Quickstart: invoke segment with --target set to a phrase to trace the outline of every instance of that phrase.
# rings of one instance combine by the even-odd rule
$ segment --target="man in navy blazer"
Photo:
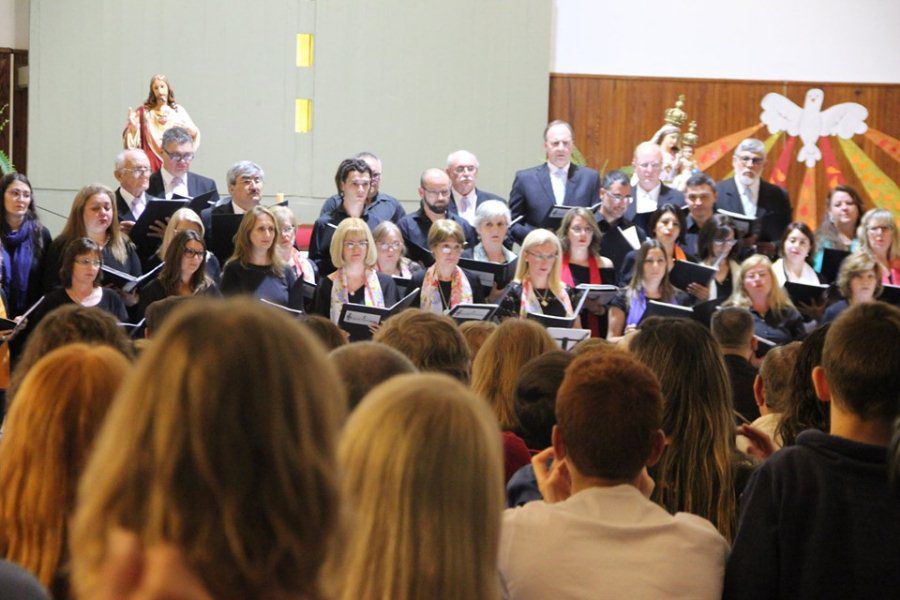
[[[557,120],[549,123],[544,132],[544,144],[547,160],[544,164],[517,172],[510,192],[509,205],[513,220],[522,217],[520,221],[511,226],[510,233],[520,245],[529,232],[540,227],[551,209],[557,205],[589,207],[599,202],[600,181],[598,171],[589,168],[576,166],[570,162],[573,145],[573,129],[567,122]]]
[[[787,193],[784,189],[762,180],[761,175],[765,165],[766,153],[764,143],[757,139],[749,138],[744,140],[736,147],[733,157],[734,177],[721,181],[716,185],[717,207],[732,212],[756,217],[749,237],[741,242],[745,245],[756,245],[756,250],[771,257],[775,255],[776,247],[792,217],[791,204]]]
[[[472,153],[465,150],[458,150],[448,155],[446,172],[451,181],[451,198],[448,208],[448,213],[458,215],[474,227],[476,207],[489,200],[498,200],[506,203],[505,199],[495,194],[478,189],[476,182],[480,165],[476,156]]]
[[[163,164],[160,170],[154,173],[150,178],[147,194],[155,197],[170,199],[176,194],[181,197],[192,198],[208,192],[213,192],[210,198],[210,205],[218,203],[219,197],[216,184],[212,179],[189,171],[194,155],[193,139],[187,131],[180,127],[172,127],[163,134],[161,145],[163,150],[162,157]]]
[[[648,231],[649,217],[658,208],[666,204],[671,204],[677,207],[685,206],[684,196],[680,191],[670,188],[661,182],[660,178],[663,158],[661,148],[653,142],[643,142],[636,147],[633,157],[634,172],[637,178],[637,185],[633,187],[632,196],[633,202],[626,208],[625,218],[637,225],[652,236],[653,232]]]

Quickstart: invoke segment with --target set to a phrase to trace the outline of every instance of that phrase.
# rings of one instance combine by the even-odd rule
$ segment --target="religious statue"
[[[670,186],[684,192],[686,181],[694,174],[701,171],[699,165],[694,157],[694,151],[699,142],[699,138],[696,132],[697,125],[696,121],[691,121],[687,133],[683,134],[681,142],[681,148],[678,154],[676,162],[676,174]]]
[[[687,118],[687,114],[683,109],[685,96],[681,94],[676,102],[674,107],[667,109],[664,116],[664,124],[649,140],[659,145],[662,150],[663,162],[660,178],[663,183],[670,184],[678,173],[676,164],[680,149],[679,145],[681,136],[681,126]]]

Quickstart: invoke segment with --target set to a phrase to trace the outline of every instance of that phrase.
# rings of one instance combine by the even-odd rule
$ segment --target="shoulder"
[[[599,172],[596,170],[589,167],[575,165],[571,176],[572,178],[592,181],[594,180],[599,181]]]
[[[548,173],[549,170],[546,163],[542,163],[542,164],[527,168],[516,171],[515,178],[516,180],[529,178],[538,176],[542,173]]]

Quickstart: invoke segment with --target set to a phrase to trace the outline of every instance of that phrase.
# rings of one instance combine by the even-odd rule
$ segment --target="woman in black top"
[[[822,321],[823,324],[829,323],[850,306],[856,304],[874,301],[881,294],[883,287],[879,272],[879,267],[869,254],[864,252],[857,252],[847,257],[842,263],[836,282],[843,299],[830,305],[825,311]]]
[[[507,286],[498,311],[501,316],[526,318],[528,313],[570,318],[574,316],[573,309],[566,285],[561,281],[561,246],[556,234],[545,229],[535,229],[527,235],[523,242],[514,280]]]
[[[138,314],[142,318],[148,305],[169,296],[220,295],[218,289],[206,271],[207,250],[202,235],[189,229],[178,232],[168,245],[164,264],[157,278],[141,290]]]
[[[40,223],[33,198],[32,186],[26,176],[20,173],[9,173],[0,179],[0,193],[4,199],[0,207],[0,229],[2,260],[2,283],[7,295],[9,317],[17,316],[25,312],[30,305],[40,297],[42,291],[40,268],[43,255],[51,243],[50,232]]]
[[[461,226],[456,222],[449,219],[439,219],[432,224],[427,238],[429,248],[434,256],[436,262],[426,270],[416,272],[411,279],[410,289],[420,288],[417,305],[424,310],[441,314],[459,304],[481,303],[484,299],[482,287],[477,276],[457,266],[465,243],[465,236]]]

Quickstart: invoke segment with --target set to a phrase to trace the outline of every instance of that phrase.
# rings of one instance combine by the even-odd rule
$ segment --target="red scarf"
[[[589,283],[593,285],[603,284],[601,275],[596,258],[593,254],[589,254],[588,259]],[[561,280],[573,289],[575,285],[569,264],[569,255],[564,253],[562,257],[561,274]],[[602,337],[600,330],[600,324],[597,315],[588,312],[588,327],[591,331],[591,337]]]

